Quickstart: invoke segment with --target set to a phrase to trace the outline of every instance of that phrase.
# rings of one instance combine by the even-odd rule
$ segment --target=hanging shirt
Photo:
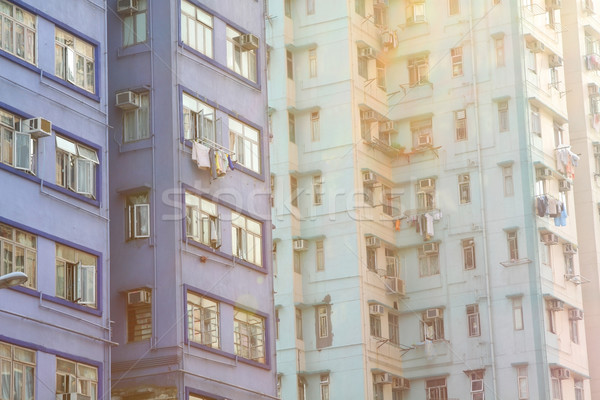
[[[196,162],[198,169],[206,169],[210,168],[210,160],[209,153],[210,149],[206,146],[198,142],[192,142],[192,160]]]
[[[424,216],[426,221],[426,232],[428,236],[432,237],[434,234],[434,227],[433,223],[434,219],[432,215],[428,213],[427,212]]]

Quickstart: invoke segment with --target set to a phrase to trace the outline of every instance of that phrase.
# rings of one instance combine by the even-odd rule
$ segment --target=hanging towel
[[[192,160],[196,162],[198,169],[206,169],[210,168],[210,160],[209,153],[210,149],[206,146],[198,142],[192,142]]]
[[[395,222],[395,229],[396,231],[400,231],[401,229],[401,220],[399,219],[398,218]]]
[[[217,150],[215,153],[215,159],[216,171],[218,176],[222,176],[225,175],[226,171],[226,166],[223,162],[222,152]]]
[[[428,213],[427,212],[424,216],[426,221],[426,232],[429,237],[432,237],[434,234],[434,228],[433,221],[434,219],[432,215]]]
[[[211,229],[210,235],[211,246],[216,247],[218,240],[218,235],[216,225],[214,220],[211,220],[210,225],[210,231]]]
[[[228,154],[227,156],[227,160],[229,168],[232,170],[236,169],[234,167],[234,165],[231,157],[232,156]]]
[[[211,175],[212,179],[217,179],[216,159],[215,156],[215,150],[211,148],[209,151],[209,155],[210,165]]]

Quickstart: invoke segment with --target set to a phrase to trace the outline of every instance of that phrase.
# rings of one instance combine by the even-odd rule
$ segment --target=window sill
[[[37,66],[26,61],[16,56],[1,49],[0,50],[0,56],[2,56],[9,60],[18,64],[38,74],[41,72],[41,69],[37,67]]]
[[[505,261],[504,262],[500,262],[501,265],[505,267],[509,267],[521,265],[531,263],[532,261],[526,258],[521,258],[521,259]]]
[[[96,93],[92,93],[73,84],[45,71],[42,71],[42,76],[51,80],[74,91],[99,103],[100,101],[100,96]]]
[[[102,310],[82,305],[60,298],[43,293],[37,290],[21,286],[16,286],[11,288],[11,289],[22,293],[39,299],[40,297],[44,300],[57,304],[63,305],[86,313],[98,316],[102,316]]]
[[[238,361],[258,367],[263,369],[272,370],[269,364],[262,363],[248,359],[242,357],[232,353],[219,349],[208,346],[190,340],[186,337],[185,344],[197,349],[205,351],[222,356],[228,359]]]
[[[72,191],[61,186],[59,186],[53,183],[43,181],[43,186],[44,186],[59,192],[77,199],[99,208],[100,204],[99,200],[89,198],[85,196]]]
[[[255,265],[237,257],[224,252],[220,250],[215,249],[203,243],[185,237],[183,240],[184,243],[188,244],[200,249],[204,250],[221,257],[227,260],[232,262],[232,267],[236,265],[240,265],[251,269],[264,274],[268,274],[268,272],[265,268]]]

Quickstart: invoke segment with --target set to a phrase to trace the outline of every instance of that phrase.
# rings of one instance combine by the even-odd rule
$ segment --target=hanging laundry
[[[216,161],[215,154],[215,150],[212,148],[210,148],[209,153],[210,166],[211,174],[212,179],[216,179],[218,178],[217,174]]]
[[[198,142],[193,141],[192,144],[192,160],[196,162],[198,169],[210,169],[210,160],[209,153],[210,149],[206,146]]]
[[[433,217],[431,214],[428,213],[424,214],[424,215],[426,223],[426,232],[429,237],[433,237],[434,236],[434,232]]]
[[[232,170],[236,169],[234,167],[234,163],[233,163],[231,155],[228,154],[227,157],[227,162],[230,169]]]
[[[543,195],[537,197],[537,216],[542,217],[546,216],[548,205],[548,201],[547,196]]]
[[[400,231],[401,229],[401,220],[399,219],[398,218],[395,222],[395,231]]]
[[[216,224],[214,220],[211,220],[210,225],[210,241],[212,246],[215,248],[218,242],[218,234]]]
[[[548,204],[547,213],[550,217],[554,217],[558,216],[560,212],[559,205],[559,201],[556,199],[552,197],[548,196]]]
[[[215,163],[217,176],[221,176],[225,175],[226,171],[226,163],[225,165],[223,161],[222,152],[218,150],[216,151],[215,152]]]

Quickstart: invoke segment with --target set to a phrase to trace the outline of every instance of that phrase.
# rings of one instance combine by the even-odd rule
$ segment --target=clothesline
[[[215,150],[218,150],[226,153],[230,155],[231,156],[235,156],[235,152],[218,143],[215,142],[207,138],[200,138],[196,140],[196,141],[205,145]]]

